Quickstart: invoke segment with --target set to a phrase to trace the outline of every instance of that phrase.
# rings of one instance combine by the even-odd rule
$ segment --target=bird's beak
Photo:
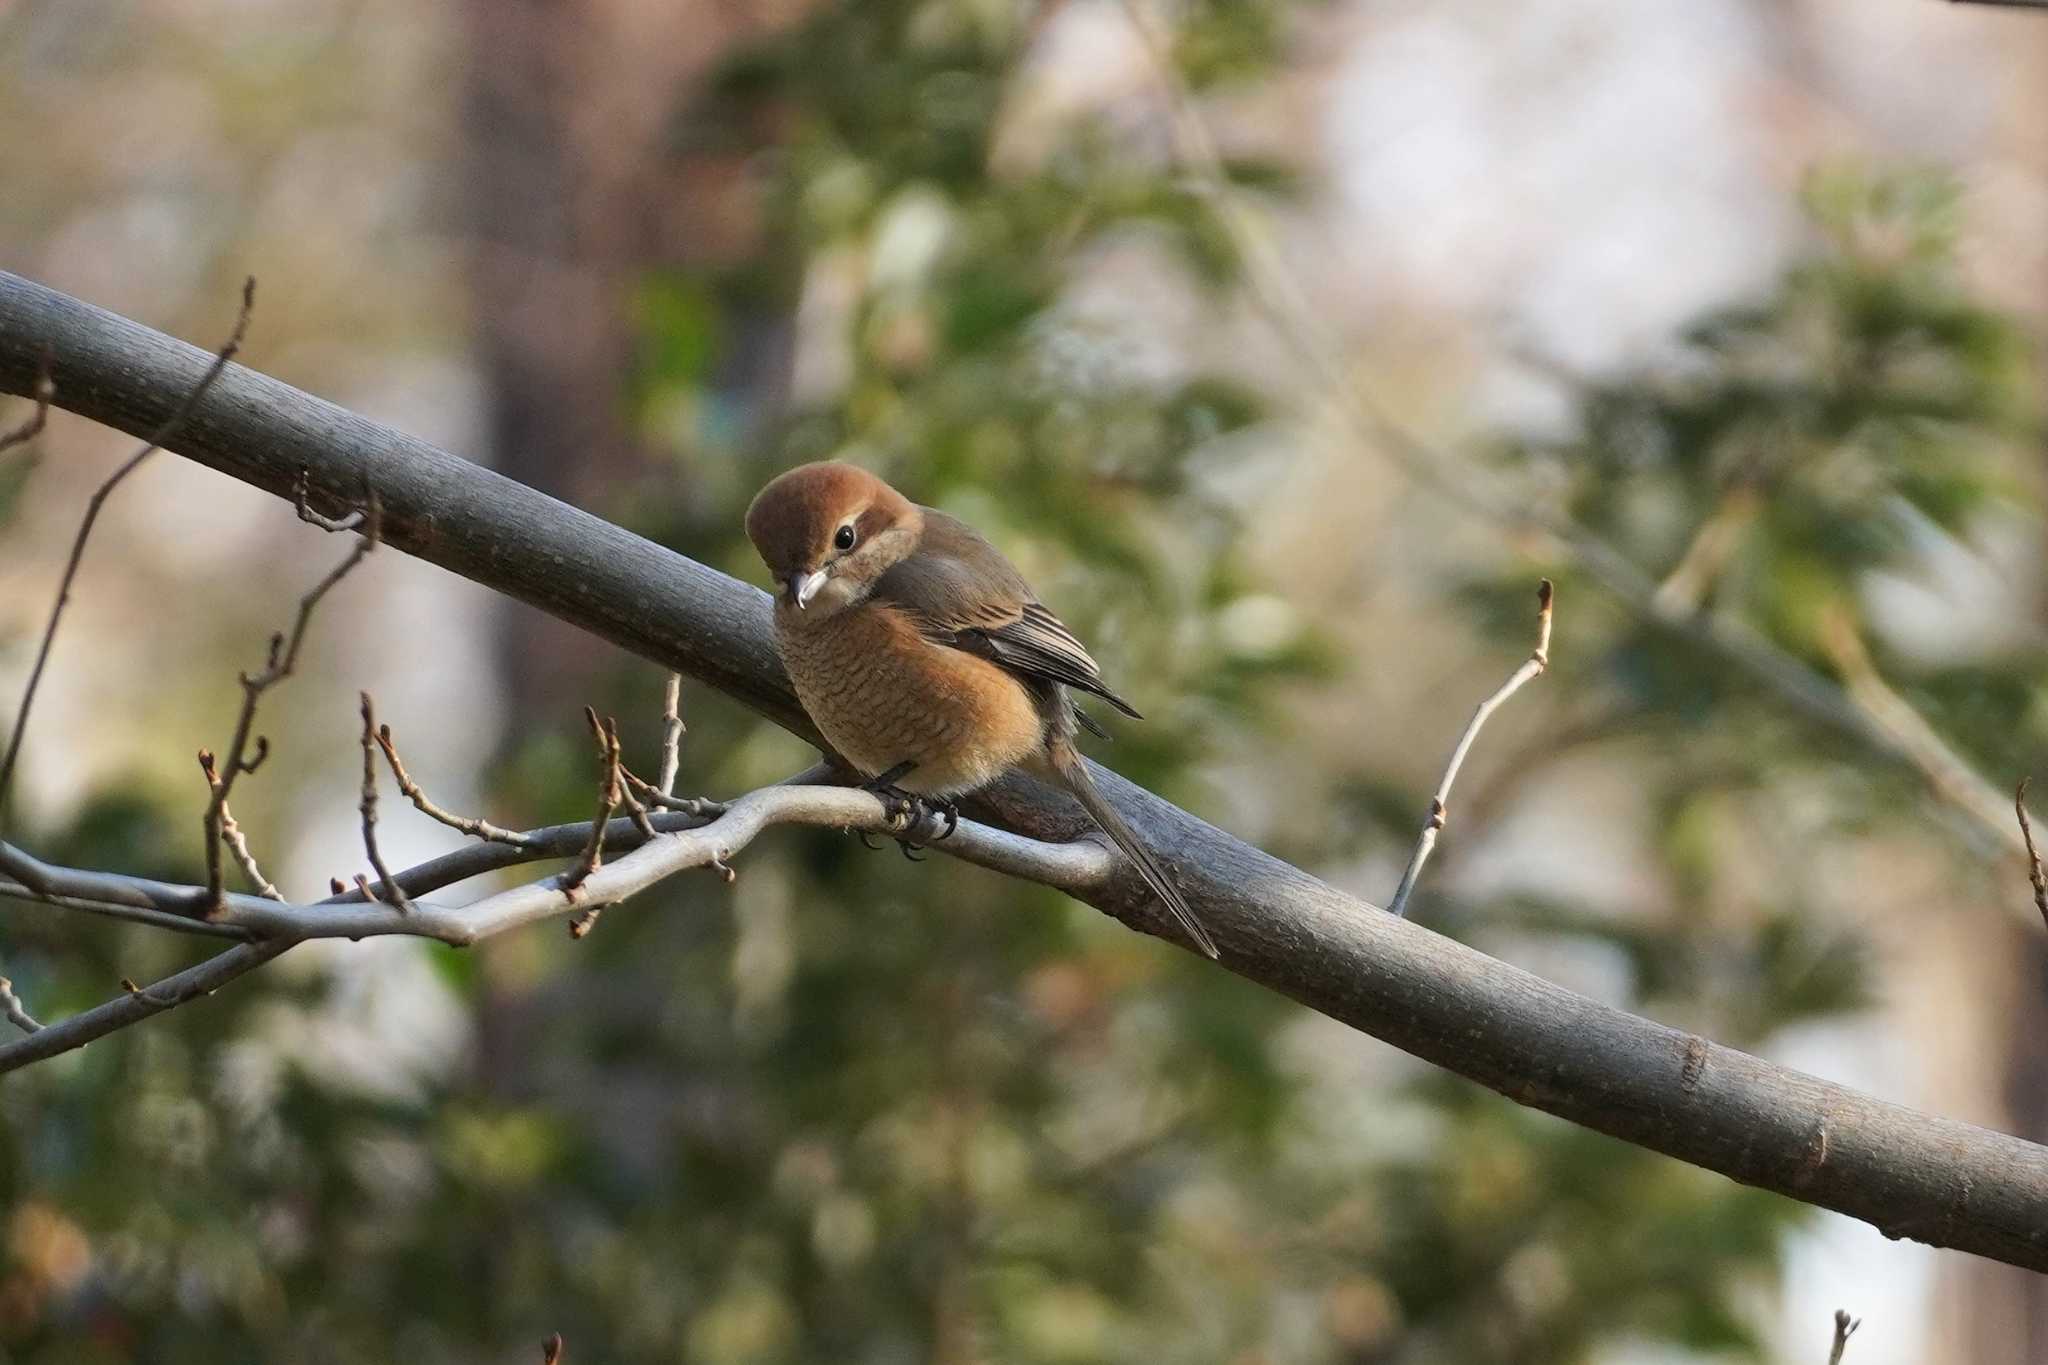
[[[806,608],[826,581],[826,575],[822,570],[808,573],[792,573],[787,580],[787,596],[800,609]]]

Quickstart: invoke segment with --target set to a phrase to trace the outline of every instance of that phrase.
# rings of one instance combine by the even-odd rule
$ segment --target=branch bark
[[[1164,860],[1221,945],[1227,968],[1518,1101],[1745,1182],[1862,1219],[1885,1232],[2048,1271],[2048,1147],[1906,1109],[1595,1002],[1351,897],[1099,769],[1103,790]],[[641,656],[713,686],[815,743],[772,649],[767,594],[424,443],[238,366],[223,373],[171,447],[179,453],[288,500],[303,469],[316,503],[338,509],[368,485],[383,499],[385,542],[580,625]],[[0,391],[26,392],[48,346],[60,405],[125,431],[149,431],[198,380],[211,354],[11,275],[0,274]],[[1068,841],[1088,826],[1068,800],[1021,776],[1003,781],[969,806],[976,817],[1046,841]],[[1120,861],[1109,876],[1075,894],[1137,928],[1161,929],[1142,884]]]

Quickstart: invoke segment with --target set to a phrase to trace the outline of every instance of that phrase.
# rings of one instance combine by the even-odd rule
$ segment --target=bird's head
[[[746,531],[776,583],[779,605],[823,617],[863,600],[879,577],[915,549],[924,527],[921,511],[878,476],[839,461],[804,464],[775,478],[755,497],[746,514]]]

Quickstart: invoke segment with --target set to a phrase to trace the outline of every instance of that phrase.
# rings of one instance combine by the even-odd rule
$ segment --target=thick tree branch
[[[1227,968],[1519,1101],[1729,1176],[1871,1222],[1888,1234],[1956,1247],[2035,1269],[2048,1269],[2048,1148],[1902,1108],[1595,1002],[1357,900],[1098,769],[1105,792],[1163,859],[1221,946]],[[289,500],[301,468],[318,503],[338,508],[367,483],[383,498],[385,542],[586,627],[641,656],[715,686],[805,738],[816,738],[796,706],[773,650],[766,594],[497,475],[244,368],[229,367],[178,436],[178,452]],[[157,424],[211,361],[208,353],[13,276],[0,275],[0,390],[19,392],[32,383],[39,349],[51,347],[59,404],[126,431]],[[1046,841],[1068,840],[1087,824],[1070,802],[1023,778],[1011,778],[971,805],[974,814]],[[1141,882],[1118,861],[1110,875],[1072,893],[1142,928],[1163,928]],[[1868,726],[1825,680],[1801,669],[1790,689],[1832,724]],[[591,881],[626,869],[637,853],[609,865]],[[0,848],[0,871],[22,878]],[[255,910],[282,908],[250,896]]]

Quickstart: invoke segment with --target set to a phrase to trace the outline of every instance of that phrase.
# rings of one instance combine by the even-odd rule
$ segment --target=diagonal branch
[[[1493,712],[1526,684],[1547,670],[1553,617],[1554,587],[1549,579],[1542,579],[1538,591],[1538,639],[1533,653],[1475,712],[1455,746],[1432,802],[1421,835],[1395,894],[1386,909],[1397,918],[1405,914],[1407,903],[1440,833],[1447,824],[1450,790],[1482,726]]]
[[[1599,1003],[1367,904],[1097,768],[1104,795],[1173,868],[1183,893],[1228,950],[1229,970],[1521,1102],[1655,1151],[1872,1223],[1886,1232],[2048,1271],[2048,1148],[1891,1104]],[[478,466],[248,370],[230,366],[176,444],[180,453],[290,500],[302,469],[323,505],[371,483],[385,502],[385,542],[579,625],[661,666],[683,672],[815,742],[775,655],[767,594]],[[0,390],[18,392],[32,383],[41,347],[52,347],[59,404],[126,430],[148,431],[211,360],[206,352],[0,271]],[[1016,846],[984,864],[1057,887],[1137,926],[1152,924],[1144,884],[1089,838],[1085,814],[1062,795],[1024,777],[1009,777],[968,804],[981,829]],[[1671,622],[1767,680],[1800,711],[1896,752],[1834,685],[1783,656],[1721,617]],[[1627,561],[1583,562],[1596,580],[1643,588],[1623,600],[1647,604],[1654,587]],[[0,872],[28,890],[51,869],[0,841]],[[230,899],[236,916],[278,915],[287,908],[254,897]],[[394,914],[386,907],[347,905],[322,911],[340,922]],[[774,788],[735,801],[721,821],[776,793],[819,788]],[[636,851],[591,877],[586,894],[634,862]],[[476,845],[463,855],[517,855],[502,845]],[[551,887],[539,902],[559,914],[563,895]],[[865,816],[848,807],[831,824],[858,824]],[[1048,876],[1031,876],[1057,848]]]

